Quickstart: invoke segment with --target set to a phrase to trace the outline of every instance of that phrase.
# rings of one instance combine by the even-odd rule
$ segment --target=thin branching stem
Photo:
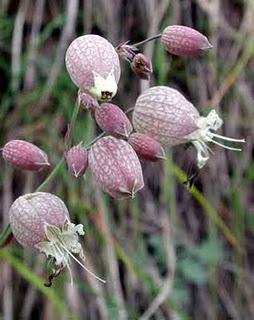
[[[153,36],[146,39],[140,42],[133,44],[134,47],[140,46],[144,44],[153,40],[155,40],[159,38],[161,38],[162,34],[158,34],[158,35]]]

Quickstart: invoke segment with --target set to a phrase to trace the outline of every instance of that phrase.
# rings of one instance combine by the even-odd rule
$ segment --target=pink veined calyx
[[[178,90],[164,86],[155,86],[143,92],[138,98],[135,105],[133,115],[133,125],[136,131],[150,136],[163,144],[176,145],[183,143],[192,142],[197,151],[197,164],[200,169],[204,166],[209,158],[209,154],[211,150],[207,144],[209,141],[226,149],[237,151],[241,151],[241,149],[225,145],[217,140],[221,140],[242,143],[246,140],[231,138],[214,133],[222,126],[223,122],[215,110],[211,110],[209,114],[205,117],[201,116],[198,111],[191,102],[189,102]]]

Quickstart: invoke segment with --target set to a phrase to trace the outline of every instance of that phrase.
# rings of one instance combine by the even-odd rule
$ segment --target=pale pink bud
[[[84,235],[83,225],[80,224],[76,225],[70,222],[68,209],[60,198],[52,194],[43,192],[36,192],[24,195],[15,200],[9,211],[10,225],[14,236],[19,243],[25,247],[33,247],[39,250],[47,256],[47,257],[54,258],[54,266],[56,273],[66,267],[69,269],[72,280],[70,265],[70,258],[72,258],[87,271],[98,279],[104,282],[104,281],[97,277],[83,265],[81,261],[84,261],[84,257],[83,250],[79,241],[79,235]],[[80,260],[75,257],[74,254],[78,256]]]
[[[188,27],[179,25],[167,26],[162,33],[161,41],[167,51],[171,54],[182,56],[188,56],[190,57],[195,56],[212,47],[207,38],[195,29]]]
[[[203,167],[209,157],[209,148],[205,143],[212,142],[231,150],[241,151],[241,149],[234,148],[226,146],[214,139],[215,138],[227,141],[238,142],[244,142],[244,139],[235,139],[222,136],[214,133],[214,131],[219,130],[223,122],[214,109],[205,117],[200,116],[198,110],[179,92],[175,89],[163,86],[156,86],[144,91],[138,98],[136,102],[133,114],[133,125],[136,131],[146,134],[152,137],[162,143],[171,145],[175,145],[191,141],[197,150],[198,166]]]
[[[131,63],[131,67],[134,73],[140,78],[145,80],[149,80],[150,79],[150,75],[153,71],[151,60],[148,59],[144,54],[140,53],[139,53],[135,55]]]
[[[106,101],[111,100],[117,91],[117,86],[120,76],[120,65],[118,55],[111,43],[104,38],[97,35],[89,34],[76,38],[70,45],[67,50],[65,59],[66,63],[66,67],[72,80],[82,91],[86,91],[95,97],[96,99]]]
[[[43,151],[35,145],[26,141],[20,140],[12,140],[5,144],[2,150],[2,155],[5,160],[12,165],[19,169],[34,171],[37,171],[41,169],[46,166],[49,166],[48,158],[45,152]]]
[[[88,153],[86,149],[84,148],[79,144],[79,145],[74,146],[69,150],[66,152],[65,157],[66,162],[68,167],[69,173],[77,178],[83,175],[84,175],[88,165]]]
[[[91,109],[93,112],[99,105],[96,99],[89,94],[85,92],[79,91],[79,100],[81,107],[83,107],[85,109]]]
[[[144,159],[151,161],[156,161],[160,159],[165,159],[165,152],[163,148],[159,142],[147,135],[140,133],[136,132],[131,134],[128,140],[128,142],[133,148],[138,155],[139,156]]]
[[[99,107],[95,109],[95,118],[98,125],[102,130],[109,134],[111,134],[120,137],[128,138],[129,134],[131,133],[133,129],[131,124],[129,120],[123,111],[117,106],[113,104],[109,103],[104,103],[99,106]]]
[[[91,148],[89,152],[89,165],[96,180],[103,190],[108,193],[113,197],[134,196],[136,192],[143,188],[144,184],[142,170],[138,157],[133,149],[126,141],[109,136],[107,136],[97,141]]]

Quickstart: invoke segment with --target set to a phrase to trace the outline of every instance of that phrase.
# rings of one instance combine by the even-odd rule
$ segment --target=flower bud
[[[136,55],[136,51],[138,51],[138,50],[135,46],[127,44],[130,42],[128,41],[120,44],[116,47],[116,51],[120,58],[121,58],[129,62],[131,62],[132,61],[134,56]]]
[[[85,92],[79,91],[79,102],[82,108],[83,107],[85,109],[91,109],[93,112],[99,105],[96,99],[91,96],[91,95]]]
[[[65,159],[67,164],[69,173],[77,178],[83,175],[84,175],[88,165],[88,153],[86,149],[84,148],[79,144],[80,145],[73,146],[70,150],[69,149],[65,155]]]
[[[117,91],[117,86],[120,76],[120,65],[118,55],[112,45],[104,38],[97,35],[89,34],[76,38],[70,45],[67,50],[65,59],[66,63],[66,67],[74,84],[80,88],[81,90],[89,93],[98,100],[106,101],[111,100]]]
[[[160,143],[146,134],[136,132],[131,134],[128,140],[128,142],[133,148],[138,155],[139,156],[145,160],[154,161],[154,162],[160,159],[165,159],[165,152]]]
[[[134,197],[136,192],[143,188],[144,184],[142,170],[138,157],[133,149],[126,141],[109,136],[107,136],[97,141],[91,148],[89,152],[89,165],[97,182],[105,192],[109,193],[112,197],[117,198],[125,196],[129,196]]]
[[[114,136],[128,138],[133,129],[131,124],[129,120],[123,111],[117,106],[113,104],[109,103],[104,103],[99,106],[99,107],[95,109],[95,118],[98,125],[102,130],[109,134],[116,135]]]
[[[236,142],[245,142],[245,139],[237,139],[225,137],[214,133],[214,131],[219,130],[223,122],[214,109],[205,117],[200,116],[198,110],[179,92],[175,89],[163,86],[156,86],[144,91],[138,98],[135,105],[133,115],[133,125],[136,131],[146,134],[152,137],[162,143],[171,145],[175,145],[188,142],[192,142],[197,150],[198,167],[203,167],[209,158],[209,148],[205,143],[212,142],[225,148],[230,150],[241,151],[241,149],[230,147],[223,144],[214,139],[215,138],[222,140]]]
[[[83,250],[79,241],[79,235],[84,235],[83,226],[80,224],[76,225],[70,222],[69,217],[69,213],[63,201],[58,197],[52,194],[43,192],[36,192],[24,195],[15,200],[9,211],[10,225],[14,236],[19,243],[25,247],[33,247],[39,250],[47,256],[47,257],[54,258],[54,266],[56,273],[66,267],[68,268],[72,281],[72,276],[70,266],[70,258],[72,258],[82,266],[87,271],[98,279],[103,281],[88,270],[80,261],[84,261],[84,257]],[[77,254],[80,259],[79,261],[73,254]]]
[[[47,154],[35,145],[26,141],[20,140],[12,140],[5,144],[2,150],[2,155],[5,160],[12,165],[19,169],[27,170],[32,171],[38,171],[44,167],[49,165]]]
[[[141,53],[139,53],[135,55],[131,63],[131,67],[135,74],[140,78],[145,80],[149,80],[150,79],[150,75],[153,71],[152,64],[150,60],[143,54]]]
[[[199,54],[208,49],[213,48],[206,37],[196,30],[189,27],[179,25],[167,26],[162,33],[161,41],[167,51],[171,54],[190,57],[195,56]]]

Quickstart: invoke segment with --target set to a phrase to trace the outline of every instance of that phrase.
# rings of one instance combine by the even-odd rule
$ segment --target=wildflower
[[[131,134],[128,140],[128,142],[133,148],[138,155],[139,156],[144,159],[151,161],[156,161],[160,159],[165,159],[165,152],[163,148],[159,142],[147,135],[140,133],[136,132]]]
[[[47,154],[35,145],[26,141],[20,140],[11,140],[5,144],[2,150],[2,155],[5,161],[19,169],[27,170],[32,171],[38,171],[45,167],[50,165],[48,159]]]
[[[129,196],[134,197],[137,191],[143,188],[144,184],[142,170],[138,157],[133,149],[126,141],[109,136],[100,139],[93,145],[89,151],[89,165],[96,180],[103,190],[108,193],[113,197],[117,198],[124,196]]]
[[[37,249],[48,257],[54,259],[54,272],[56,273],[67,267],[70,273],[72,282],[72,275],[70,265],[70,258],[74,259],[80,266],[98,279],[103,281],[86,268],[81,261],[84,261],[84,255],[83,250],[79,241],[79,235],[84,235],[83,225],[80,224],[76,225],[70,222],[68,209],[60,198],[52,194],[43,192],[36,192],[23,195],[14,201],[9,211],[10,225],[14,236],[19,243],[24,247],[32,247]],[[79,259],[73,255],[78,255]]]
[[[162,33],[161,42],[164,46],[167,51],[171,54],[182,56],[188,56],[190,57],[195,56],[213,47],[212,46],[206,37],[196,30],[192,28],[184,26],[179,25],[167,26]]]
[[[145,80],[149,80],[150,79],[150,75],[153,71],[152,64],[150,60],[143,54],[141,53],[139,53],[135,55],[131,63],[131,67],[134,73],[140,78]]]
[[[113,46],[104,38],[97,35],[89,34],[76,38],[70,45],[67,50],[65,59],[67,71],[68,71],[73,82],[81,91],[89,93],[95,98],[99,100],[106,101],[111,100],[117,92],[117,86],[120,76],[120,65],[118,56]]]
[[[65,153],[65,158],[70,174],[76,177],[77,178],[83,175],[84,175],[88,165],[88,153],[86,149],[81,146],[81,144],[74,146],[69,150]]]
[[[133,129],[131,124],[129,120],[123,111],[117,106],[113,104],[109,103],[104,103],[99,106],[99,107],[95,109],[95,118],[97,123],[102,130],[109,134],[110,134],[126,138],[128,138]]]
[[[209,153],[210,149],[207,144],[209,141],[230,150],[241,151],[241,149],[228,146],[221,143],[217,139],[226,141],[237,142],[245,142],[245,139],[236,139],[223,136],[215,133],[224,123],[214,109],[205,117],[201,116],[196,108],[179,92],[173,88],[162,86],[157,86],[148,89],[137,98],[133,114],[133,125],[136,131],[150,136],[162,143],[171,145],[175,145],[188,142],[192,142],[197,151],[197,157],[198,167],[201,169],[209,158]]]

